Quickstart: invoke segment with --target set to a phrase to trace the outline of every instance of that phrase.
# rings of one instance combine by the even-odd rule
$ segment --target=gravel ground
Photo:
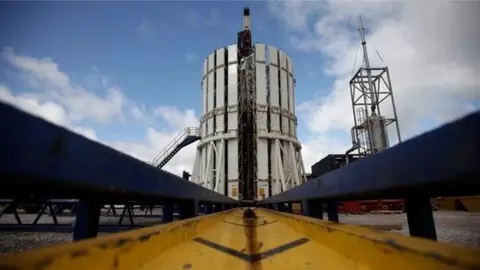
[[[480,213],[436,211],[434,215],[437,233],[439,241],[451,243],[464,246],[480,248]],[[0,232],[0,254],[23,251],[30,249],[58,243],[63,243],[72,241],[72,233],[58,233],[4,232]],[[363,215],[340,215],[340,221],[344,223],[354,224],[358,225],[377,226],[389,228],[394,228],[393,232],[408,235],[408,226],[405,214],[383,215],[369,214]],[[138,224],[150,224],[159,222],[159,218],[152,218],[136,217],[134,221]],[[4,215],[0,220],[1,223],[15,223],[14,215]],[[103,216],[100,222],[105,223],[114,224],[118,221],[118,217],[107,217]],[[58,217],[59,223],[74,223],[74,217]],[[26,223],[34,221],[35,215],[21,215],[22,220]],[[51,223],[51,218],[47,216],[43,216],[39,223]],[[128,219],[124,219],[123,224],[128,224]]]
[[[438,241],[450,243],[463,246],[480,248],[480,213],[445,211],[434,211],[434,218]],[[397,225],[401,230],[392,230],[392,232],[400,233],[405,235],[409,235],[408,225],[407,221],[406,214],[379,215],[375,214],[368,214],[364,215],[339,215],[340,222],[358,225]]]
[[[66,243],[71,242],[73,237],[71,233],[32,232],[0,232],[0,256],[7,253],[18,252],[59,243]],[[134,219],[135,224],[150,225],[154,225],[160,223],[161,221],[160,217],[141,217],[136,216]],[[119,216],[111,216],[102,215],[100,221],[101,224],[106,224],[111,225],[118,224]],[[75,216],[69,216],[64,215],[56,217],[60,224],[74,224],[75,220]],[[36,214],[19,214],[23,224],[32,224],[36,217]],[[5,224],[16,224],[16,220],[13,214],[5,214],[0,219],[0,223]],[[52,224],[53,222],[52,217],[44,213],[38,223],[39,224]],[[161,209],[153,209],[153,215],[161,215],[162,213]],[[125,217],[122,222],[123,226],[130,224],[129,218]],[[139,210],[135,210],[135,215],[141,215],[144,213]],[[117,215],[121,214],[121,210],[117,210]],[[99,233],[99,235],[104,235],[108,233]]]

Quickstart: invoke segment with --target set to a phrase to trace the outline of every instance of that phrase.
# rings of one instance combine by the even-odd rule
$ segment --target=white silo
[[[295,114],[295,79],[293,71],[293,63],[286,53],[272,46],[258,43],[253,46],[252,60],[253,64],[254,90],[256,102],[255,110],[256,132],[256,164],[255,189],[256,199],[265,198],[305,182],[305,176],[304,167],[300,150],[301,146],[297,138],[297,120]],[[202,93],[202,116],[200,122],[200,137],[191,181],[233,198],[239,199],[239,161],[239,117],[238,113],[239,103],[239,76],[243,60],[239,61],[237,44],[233,44],[226,47],[218,48],[207,57],[204,63],[201,85]]]

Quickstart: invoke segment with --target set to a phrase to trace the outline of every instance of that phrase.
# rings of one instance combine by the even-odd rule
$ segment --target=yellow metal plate
[[[255,209],[257,219],[244,219],[242,208],[216,214],[130,232],[121,233],[91,240],[25,252],[0,258],[0,270],[10,269],[35,269],[39,270],[56,269],[141,269],[145,270],[176,269],[226,269],[230,270],[241,269],[336,269],[423,269],[480,269],[480,251],[468,249],[426,240],[379,232],[366,228],[332,223],[310,218],[260,209]]]

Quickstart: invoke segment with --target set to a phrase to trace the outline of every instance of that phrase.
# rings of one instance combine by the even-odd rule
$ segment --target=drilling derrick
[[[304,168],[301,153],[301,145],[297,138],[297,122],[295,114],[295,82],[293,62],[284,51],[273,46],[252,41],[250,10],[246,7],[243,11],[243,23],[236,37],[236,43],[215,49],[204,61],[201,84],[202,94],[202,114],[199,131],[200,141],[197,147],[197,152],[191,181],[220,193],[247,203],[257,200],[262,200],[305,182]]]
[[[394,123],[394,128],[396,131],[397,141],[401,142],[400,132],[389,71],[387,67],[371,67],[367,51],[365,31],[363,24],[362,17],[358,16],[358,25],[363,55],[362,59],[363,63],[350,81],[350,90],[354,121],[354,125],[351,130],[353,146],[347,152],[347,164],[348,162],[348,153],[358,150],[359,157],[364,157],[374,154],[390,147],[390,140],[387,128]],[[391,102],[391,107],[385,104],[389,98]]]
[[[256,190],[256,174],[257,170],[256,149],[256,102],[255,79],[255,62],[252,44],[252,36],[250,28],[250,12],[248,8],[243,9],[243,30],[237,34],[238,58],[238,83],[239,87],[238,92],[238,123],[239,175],[239,199],[249,201],[255,200]]]

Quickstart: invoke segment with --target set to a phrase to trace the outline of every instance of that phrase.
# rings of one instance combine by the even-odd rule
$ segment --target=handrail
[[[360,160],[316,178],[306,183],[270,197],[259,203],[264,204],[298,201],[306,199],[339,200],[351,200],[370,199],[374,197],[380,198],[385,196],[404,197],[416,190],[420,194],[430,197],[467,195],[478,194],[480,187],[478,180],[480,173],[478,154],[474,149],[480,135],[480,110],[469,115],[423,134],[376,154]]]
[[[357,161],[313,179],[306,183],[270,197],[257,203],[270,208],[276,208],[282,211],[287,206],[292,208],[292,202],[301,202],[303,215],[321,218],[323,210],[322,204],[325,203],[329,221],[339,222],[337,201],[352,201],[356,200],[390,198],[403,198],[405,210],[411,236],[420,237],[436,240],[437,238],[432,209],[431,197],[446,196],[463,196],[480,194],[480,172],[479,155],[476,148],[480,134],[480,110],[467,116],[436,129],[396,145],[388,149]]]
[[[5,126],[14,127],[5,130],[0,141],[0,198],[11,198],[15,200],[25,198],[32,199],[51,198],[59,199],[70,198],[78,198],[79,202],[75,220],[73,240],[78,240],[97,236],[99,226],[99,207],[103,204],[127,204],[130,200],[140,204],[146,203],[163,204],[163,221],[167,222],[173,220],[173,205],[178,209],[181,218],[188,218],[198,215],[199,202],[219,204],[228,207],[238,204],[238,201],[193,183],[173,174],[156,168],[138,159],[48,122],[0,101],[0,118]],[[187,130],[187,134],[194,134],[195,130]],[[38,226],[47,229],[50,224]],[[39,133],[32,137],[31,130]],[[63,229],[71,230],[71,225]],[[21,156],[17,153],[29,153]],[[24,223],[19,228],[26,228]]]
[[[197,127],[188,127],[184,129],[170,142],[154,159],[153,158],[152,165],[157,166],[171,153],[189,136],[199,136],[199,128]]]
[[[99,199],[105,200],[125,196],[134,200],[144,197],[155,198],[174,198],[178,200],[189,200],[208,201],[216,203],[235,203],[235,200],[187,181],[176,175],[153,168],[149,165],[135,158],[48,122],[14,107],[0,102],[0,118],[5,125],[18,127],[5,130],[0,141],[1,160],[0,167],[0,197],[9,198],[33,196],[45,194],[57,199],[64,198],[75,198],[81,195],[86,199],[94,200]],[[31,129],[39,132],[40,136],[31,136]],[[27,157],[16,153],[28,153]]]

